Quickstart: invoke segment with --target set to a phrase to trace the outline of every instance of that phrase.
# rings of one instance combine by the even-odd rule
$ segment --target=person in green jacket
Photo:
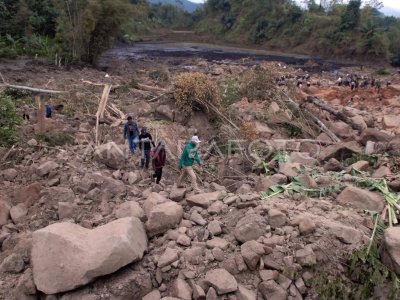
[[[191,180],[191,184],[194,192],[196,193],[200,193],[200,190],[198,186],[197,181],[196,175],[193,169],[193,166],[196,161],[202,169],[202,163],[199,157],[198,152],[198,146],[201,141],[199,140],[198,136],[193,136],[190,141],[185,147],[181,156],[179,163],[179,169],[182,170],[177,182],[177,187],[182,187],[182,183],[186,176],[189,176]]]

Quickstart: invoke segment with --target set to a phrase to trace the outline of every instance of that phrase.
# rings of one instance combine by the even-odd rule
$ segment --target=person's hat
[[[200,143],[201,142],[198,136],[193,136],[191,139],[192,142],[196,143]]]

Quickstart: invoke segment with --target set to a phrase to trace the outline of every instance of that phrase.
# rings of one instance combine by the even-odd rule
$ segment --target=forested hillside
[[[286,0],[275,1],[271,0],[208,0],[201,13],[202,21],[197,24],[197,32],[215,35],[224,40],[259,44],[266,48],[287,51],[354,59],[364,59],[397,63],[400,63],[400,20],[393,17],[386,17],[377,10],[382,4],[378,1],[365,1],[368,5],[362,6],[361,0],[352,0],[347,4],[340,4],[342,1],[318,1],[318,5],[314,0],[306,1],[307,9],[300,8],[294,1]]]

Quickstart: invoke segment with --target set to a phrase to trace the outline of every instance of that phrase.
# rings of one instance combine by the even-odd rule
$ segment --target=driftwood
[[[137,86],[141,89],[146,91],[150,91],[165,92],[165,93],[169,91],[167,89],[151,86],[146,85],[138,83]]]
[[[310,96],[308,96],[306,100],[307,102],[312,104],[329,113],[334,116],[338,119],[344,122],[349,125],[354,129],[360,132],[362,131],[362,128],[358,125],[356,124],[349,118],[344,114],[333,109],[333,108],[326,104],[321,102],[318,98]]]
[[[333,142],[337,143],[341,141],[340,140],[333,132],[329,130],[325,124],[316,117],[309,111],[303,106],[298,105],[297,103],[290,98],[288,96],[288,100],[287,101],[298,109],[303,111],[307,116],[311,118],[311,119],[315,124],[321,130],[329,136]]]
[[[96,114],[96,130],[95,141],[96,145],[98,145],[99,139],[98,134],[99,136],[99,124],[100,118],[104,118],[104,114],[106,107],[108,99],[111,89],[111,84],[105,84],[103,92],[102,97],[99,104],[97,113]]]
[[[21,86],[8,84],[0,84],[0,87],[4,87],[12,89],[30,91],[34,93],[47,94],[62,94],[67,93],[64,91],[51,90],[35,88],[25,86]]]
[[[30,91],[34,93],[45,94],[60,94],[67,93],[64,91],[51,90],[45,89],[35,88],[24,86],[23,86],[8,84],[5,80],[3,76],[0,71],[0,78],[1,78],[3,83],[1,85],[0,83],[0,87],[4,87],[12,89]]]

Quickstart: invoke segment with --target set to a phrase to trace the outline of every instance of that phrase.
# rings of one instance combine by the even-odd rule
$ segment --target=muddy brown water
[[[292,54],[287,54],[276,52],[223,46],[201,43],[180,43],[140,42],[130,46],[118,46],[108,51],[103,54],[100,63],[101,68],[105,70],[116,60],[127,60],[131,62],[144,61],[164,61],[168,59],[176,59],[201,58],[211,62],[223,63],[225,61],[230,61],[244,59],[243,64],[252,65],[256,65],[263,61],[274,61],[301,68],[308,72],[336,71],[342,67],[356,66],[356,64],[347,63],[315,57]]]

